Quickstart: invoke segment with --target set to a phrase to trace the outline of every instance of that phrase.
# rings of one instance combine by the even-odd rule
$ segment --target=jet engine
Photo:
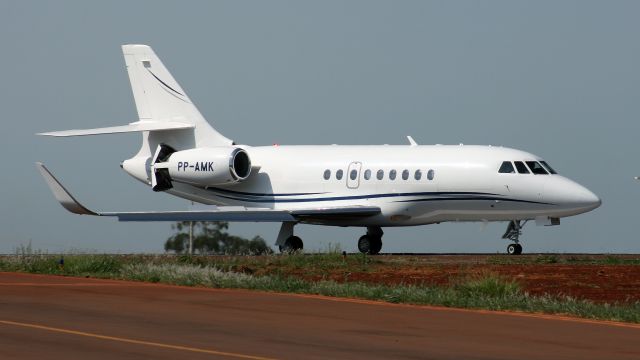
[[[185,183],[201,187],[232,184],[241,182],[249,177],[251,173],[251,162],[248,154],[244,149],[237,147],[219,147],[201,148],[177,151],[165,144],[161,144],[156,151],[152,163],[152,190],[157,191],[164,191],[173,187],[173,182]]]

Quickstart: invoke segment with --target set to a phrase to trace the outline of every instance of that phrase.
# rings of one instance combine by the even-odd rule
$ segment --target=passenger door
[[[360,175],[362,166],[362,162],[353,162],[349,164],[348,170],[346,176],[347,177],[347,181],[346,183],[348,188],[353,189],[355,189],[359,187],[360,179]]]

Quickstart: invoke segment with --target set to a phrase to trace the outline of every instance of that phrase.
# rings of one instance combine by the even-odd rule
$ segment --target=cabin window
[[[499,169],[499,173],[515,173],[515,170],[511,162],[509,161],[504,161],[500,167]]]
[[[340,169],[336,171],[336,178],[337,180],[341,180],[343,176],[343,170]]]
[[[553,174],[557,174],[557,172],[551,167],[550,166],[546,161],[540,161],[540,162],[545,168],[545,169],[549,171],[549,173]]]
[[[364,178],[365,180],[369,180],[371,177],[371,171],[372,170],[368,169],[366,170],[365,170],[364,174]]]
[[[325,180],[329,180],[331,176],[331,171],[328,169],[324,171],[324,175],[323,176]]]
[[[433,169],[430,169],[427,173],[427,179],[429,180],[433,180],[434,178],[435,173]]]
[[[541,164],[535,161],[526,161],[526,163],[531,170],[533,174],[538,175],[546,175],[550,174],[543,168]]]
[[[529,171],[526,166],[522,161],[515,161],[514,163],[519,174],[529,174]]]
[[[395,168],[394,170],[390,170],[389,175],[389,179],[391,180],[395,180],[396,178],[396,173],[397,175]]]
[[[416,170],[414,176],[415,180],[420,180],[422,176],[422,171],[420,170]]]
[[[384,170],[378,170],[376,175],[378,180],[382,180],[384,176]]]
[[[402,179],[404,180],[408,180],[409,176],[409,170],[405,170],[407,169],[403,170],[402,175]]]
[[[351,180],[356,180],[358,173],[359,172],[355,169],[354,169],[350,171],[350,175],[349,175]]]

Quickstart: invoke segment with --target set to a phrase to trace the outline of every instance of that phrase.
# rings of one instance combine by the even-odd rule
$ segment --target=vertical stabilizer
[[[149,46],[145,45],[123,45],[122,48],[140,121],[173,122],[192,124],[195,128],[186,130],[151,132],[144,134],[146,140],[140,153],[152,154],[159,143],[167,143],[178,149],[208,146],[229,146],[233,142],[218,132],[206,121],[181,87]]]

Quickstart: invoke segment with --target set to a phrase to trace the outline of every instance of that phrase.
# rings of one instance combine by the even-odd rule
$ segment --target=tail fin
[[[151,132],[147,141],[146,148],[153,152],[158,144],[166,142],[179,149],[184,148],[208,146],[220,146],[231,145],[232,141],[219,133],[206,121],[181,87],[149,46],[145,45],[123,45],[122,48],[140,121],[181,123],[193,125],[194,129],[181,131],[193,131],[193,136],[190,140],[180,135],[181,140],[177,140],[174,135],[167,131]]]
[[[139,121],[126,125],[91,129],[59,131],[42,133],[38,135],[62,137],[107,134],[133,132],[143,132],[143,142],[141,148],[135,158],[150,158],[156,150],[160,144],[168,144],[178,150],[182,150],[197,147],[226,146],[233,145],[232,141],[219,133],[206,121],[195,106],[149,46],[143,45],[123,45],[122,47],[128,72],[139,117]]]

